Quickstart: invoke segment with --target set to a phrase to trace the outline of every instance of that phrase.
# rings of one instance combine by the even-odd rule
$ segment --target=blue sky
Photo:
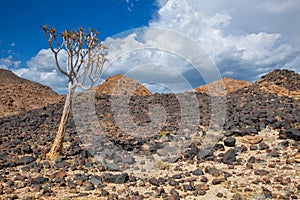
[[[28,0],[24,1],[16,0],[2,0],[0,8],[0,39],[1,57],[7,56],[9,50],[13,50],[14,58],[22,61],[22,67],[32,57],[37,54],[40,49],[48,47],[44,36],[39,26],[46,24],[50,26],[55,26],[58,30],[71,29],[75,29],[81,26],[88,28],[93,28],[101,32],[100,38],[103,39],[129,29],[148,25],[149,20],[153,18],[158,8],[153,0],[141,1],[126,2],[125,0],[88,0],[84,1],[72,0]]]
[[[101,32],[100,37],[108,48],[108,56],[110,66],[106,67],[102,78],[99,83],[114,74],[124,74],[135,79],[144,84],[153,92],[178,92],[190,89],[220,77],[229,77],[251,81],[257,80],[260,76],[277,68],[288,68],[300,73],[300,1],[288,0],[253,0],[249,5],[249,1],[243,0],[238,1],[232,0],[223,1],[219,0],[126,0],[78,1],[74,0],[50,1],[27,0],[27,1],[8,0],[1,1],[0,12],[0,68],[10,69],[20,76],[49,86],[59,93],[64,93],[66,89],[66,79],[56,70],[52,53],[48,48],[47,43],[42,32],[39,27],[44,24],[57,27],[58,30],[73,29],[82,26],[86,28],[94,28]],[[206,55],[210,59],[209,64],[205,62],[199,63],[199,57]],[[137,29],[146,26],[145,30]]]

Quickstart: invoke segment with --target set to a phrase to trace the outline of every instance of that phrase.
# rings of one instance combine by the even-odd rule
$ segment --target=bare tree
[[[79,87],[85,90],[91,89],[96,81],[101,77],[103,66],[106,60],[105,55],[105,50],[106,48],[96,36],[100,33],[90,28],[87,33],[83,28],[80,28],[72,31],[68,30],[58,34],[55,28],[48,28],[48,26],[41,26],[42,29],[47,39],[50,48],[54,54],[56,65],[59,71],[64,75],[68,77],[68,91],[66,97],[63,111],[57,133],[55,139],[47,156],[51,160],[55,160],[61,154],[62,150],[65,133],[65,128],[69,117],[73,95],[76,88]],[[64,67],[62,67],[59,58],[59,53],[67,53],[67,60]]]

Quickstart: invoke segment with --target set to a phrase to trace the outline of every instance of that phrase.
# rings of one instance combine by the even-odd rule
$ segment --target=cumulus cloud
[[[57,70],[53,53],[50,49],[43,49],[38,52],[36,56],[32,57],[26,64],[27,64],[27,68],[20,68],[13,70],[17,75],[30,80],[41,83],[48,86],[52,87],[56,92],[61,93],[66,93],[67,89],[67,81],[68,81],[67,77],[63,75]],[[64,64],[67,58],[67,56],[66,52],[61,51],[63,52],[59,54],[59,61],[62,67]]]
[[[4,58],[0,58],[0,68],[6,69],[11,68],[18,68],[20,66],[21,62],[22,61],[16,61],[10,54],[8,57]]]
[[[300,8],[300,3],[295,1],[269,0],[263,2],[256,0],[250,4],[245,1],[230,1],[222,2],[214,0],[208,2],[200,0],[162,0],[158,2],[161,7],[158,12],[158,19],[149,23],[149,28],[158,27],[176,31],[188,37],[196,42],[200,47],[204,49],[216,64],[222,76],[227,76],[239,79],[244,79],[250,81],[255,81],[263,74],[268,72],[276,68],[287,68],[300,71],[299,45],[300,41],[296,43],[299,38],[300,30],[296,29],[294,25],[288,25],[287,21],[297,24],[300,22],[300,16],[296,8]],[[119,72],[123,73],[129,70],[133,67],[153,62],[169,66],[180,75],[186,74],[191,75],[188,71],[191,70],[190,65],[187,64],[174,57],[172,53],[161,52],[156,49],[146,49],[155,43],[159,45],[164,43],[168,43],[170,50],[181,43],[175,38],[166,37],[162,34],[153,34],[152,29],[145,31],[138,36],[134,33],[122,38],[109,38],[106,41],[110,50],[109,54],[111,59],[112,58],[127,50],[129,53],[124,56],[119,56],[118,60],[108,71],[110,75]],[[156,67],[151,67],[138,70],[139,74],[150,77],[160,85],[160,77],[172,77],[174,81],[176,79],[169,70],[161,70]],[[187,46],[180,50],[186,52],[186,55],[193,54],[194,49]],[[145,48],[143,53],[130,52],[137,48]],[[192,83],[191,76],[185,76]],[[177,83],[178,91],[182,89]]]
[[[102,81],[108,76],[116,74],[124,74],[146,85],[153,91],[178,92],[218,78],[215,71],[209,71],[214,62],[219,72],[224,76],[251,81],[255,81],[262,75],[276,68],[287,68],[300,72],[300,25],[300,16],[299,12],[300,1],[286,0],[254,0],[250,2],[230,0],[226,1],[213,0],[209,1],[199,0],[157,0],[156,4],[160,6],[156,18],[149,22],[149,29],[132,30],[106,39],[104,43],[109,49],[107,58],[109,59],[104,71],[104,75],[101,80]],[[21,69],[17,72],[25,77],[47,84],[62,92],[65,85],[65,78],[57,72],[51,50],[42,50],[27,62],[28,69]],[[186,45],[186,37],[203,49],[197,58],[197,49],[190,47],[194,44],[190,41]],[[158,31],[157,27],[178,33],[174,35],[162,31]],[[126,1],[130,6],[135,0]],[[208,74],[215,74],[214,78]]]

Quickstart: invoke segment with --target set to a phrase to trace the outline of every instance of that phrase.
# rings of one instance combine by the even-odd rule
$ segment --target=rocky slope
[[[243,88],[251,85],[252,83],[242,80],[238,80],[230,78],[222,78],[221,80],[217,81],[215,81],[206,85],[199,86],[199,87],[193,90],[196,92],[203,92],[209,94],[211,93],[213,95],[222,95],[222,93],[227,94],[231,93]]]
[[[142,85],[130,78],[119,74],[115,75],[107,78],[105,82],[92,89],[103,94],[107,94],[112,95],[110,94],[119,95],[126,95],[141,96],[145,96],[153,94],[146,88],[146,87]]]
[[[298,74],[293,71],[284,69],[285,70],[276,70],[261,77],[262,78],[255,83],[258,84],[262,90],[281,96],[289,96],[298,99],[300,99],[300,74]]]
[[[119,122],[115,118],[110,95],[104,94],[96,95],[96,116],[97,120],[93,123],[100,124],[103,132],[93,129],[92,125],[86,128],[79,125],[86,117],[92,119],[93,114],[83,107],[81,122],[72,120],[72,116],[68,123],[63,154],[56,162],[47,161],[44,156],[49,150],[57,128],[63,104],[62,102],[25,112],[21,115],[0,118],[0,199],[157,199],[300,199],[300,104],[299,100],[286,96],[279,96],[261,89],[257,83],[228,94],[225,101],[227,109],[224,126],[218,141],[212,148],[203,153],[201,140],[193,133],[201,133],[202,137],[211,136],[206,133],[211,117],[211,97],[203,92],[196,93],[199,104],[199,115],[200,126],[195,127],[192,121],[187,121],[187,128],[183,130],[186,140],[190,141],[176,156],[163,160],[154,159],[171,143],[175,143],[180,135],[179,130],[183,125],[181,120],[182,114],[180,102],[177,97],[184,94],[160,94],[130,97],[129,104],[125,105],[129,112],[119,114],[126,118],[130,118],[141,127],[145,127],[151,123],[151,110],[149,106],[159,104],[163,106],[166,113],[166,122],[161,131],[149,136],[130,135],[119,127]],[[152,168],[147,168],[149,163],[143,163],[134,157],[120,158],[119,154],[109,150],[106,153],[116,162],[103,164],[87,151],[87,143],[82,142],[82,135],[79,134],[83,129],[89,139],[96,144],[106,139],[115,146],[122,150],[142,157],[146,160],[153,160]],[[116,166],[121,158],[127,166],[133,165],[134,170],[130,172]],[[289,88],[294,86],[286,84]]]
[[[42,85],[19,77],[8,70],[0,69],[0,117],[17,114],[26,111],[45,106],[51,103],[57,102],[60,98],[58,94],[54,92],[51,88]]]

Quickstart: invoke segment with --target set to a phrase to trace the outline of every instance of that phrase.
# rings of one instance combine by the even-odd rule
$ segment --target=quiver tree
[[[50,150],[47,155],[48,159],[54,160],[61,154],[62,150],[65,133],[65,127],[67,123],[70,112],[73,94],[76,88],[79,87],[84,90],[88,90],[92,88],[95,82],[101,77],[103,66],[106,60],[105,53],[106,48],[97,37],[99,33],[91,28],[87,33],[82,27],[81,29],[72,31],[67,30],[58,34],[55,28],[49,28],[46,26],[41,26],[42,29],[47,39],[50,48],[54,54],[56,65],[60,73],[68,77],[68,89],[60,122],[56,136]],[[61,53],[67,53],[67,61],[62,65],[57,56]]]

